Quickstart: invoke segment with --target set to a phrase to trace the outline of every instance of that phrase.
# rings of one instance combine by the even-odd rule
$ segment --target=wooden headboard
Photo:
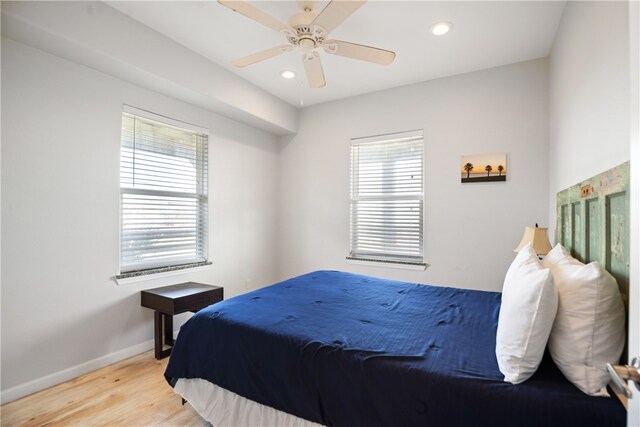
[[[557,198],[556,242],[561,244],[570,251],[574,257],[584,262],[598,261],[616,278],[627,309],[629,290],[629,240],[630,200],[629,196],[630,164],[626,162],[558,193]]]

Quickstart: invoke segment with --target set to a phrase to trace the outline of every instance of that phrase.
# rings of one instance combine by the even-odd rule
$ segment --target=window
[[[351,139],[351,191],[350,214],[350,254],[348,259],[380,261],[424,266],[423,231],[423,162],[424,142],[422,130],[374,137]]]
[[[208,198],[207,194],[208,172],[208,136],[206,130],[125,106],[122,121],[120,188],[121,200],[120,275],[115,278],[124,278],[134,275],[188,267],[207,264],[208,240]]]

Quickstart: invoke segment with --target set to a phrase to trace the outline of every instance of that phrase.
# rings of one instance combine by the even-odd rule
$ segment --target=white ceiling
[[[398,55],[390,66],[382,66],[328,54],[321,52],[327,85],[319,89],[308,89],[299,51],[289,52],[242,69],[229,65],[232,60],[272,47],[286,43],[284,36],[213,1],[190,2],[180,1],[109,1],[111,6],[295,106],[305,106],[432,79],[544,57],[549,54],[564,7],[564,1],[508,1],[500,2],[478,1],[465,2],[445,1],[369,1],[330,34],[332,38],[393,50]],[[294,1],[254,1],[254,5],[284,22],[299,9]],[[439,21],[453,22],[453,30],[445,36],[437,38],[428,31],[431,25]],[[284,80],[279,73],[283,69],[294,69],[298,76],[292,80]],[[320,11],[328,1],[319,1],[315,11]]]

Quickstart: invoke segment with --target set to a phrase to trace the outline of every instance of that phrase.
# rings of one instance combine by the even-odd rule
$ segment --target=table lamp
[[[531,243],[533,248],[537,255],[546,255],[552,248],[550,244],[547,232],[547,228],[539,228],[537,222],[534,227],[526,227],[521,241],[517,247],[513,252],[519,252],[527,243]]]

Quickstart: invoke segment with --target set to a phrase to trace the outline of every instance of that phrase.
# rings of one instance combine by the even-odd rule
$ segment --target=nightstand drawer
[[[174,300],[174,314],[178,314],[190,311],[197,311],[207,307],[212,304],[219,302],[223,300],[223,287],[215,287],[217,288],[195,294],[185,296]]]
[[[141,291],[141,305],[164,313],[173,315],[183,313],[189,311],[196,311],[223,300],[223,288],[218,286],[213,286],[192,282],[188,282],[180,284]]]

